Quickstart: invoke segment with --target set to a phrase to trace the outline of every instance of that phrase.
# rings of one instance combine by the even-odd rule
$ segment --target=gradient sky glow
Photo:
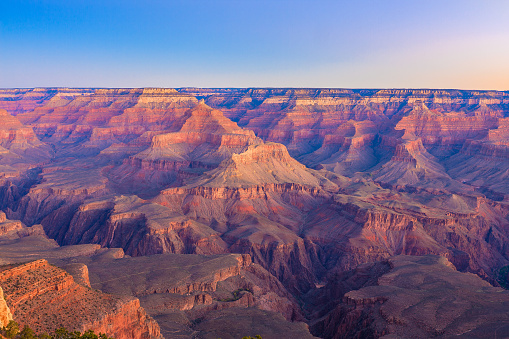
[[[0,87],[230,87],[331,87],[354,88],[444,88],[509,90],[509,0],[499,0],[233,0],[0,0]]]

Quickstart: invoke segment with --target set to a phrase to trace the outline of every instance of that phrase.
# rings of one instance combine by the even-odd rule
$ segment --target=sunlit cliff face
[[[43,258],[69,271],[74,280],[55,271],[62,279],[64,292],[79,284],[139,298],[142,307],[158,322],[164,336],[177,326],[182,336],[209,328],[196,326],[196,318],[224,332],[225,324],[217,319],[233,315],[243,329],[252,315],[263,324],[300,320],[308,321],[314,334],[322,336],[339,328],[354,333],[366,329],[343,323],[348,317],[370,317],[371,297],[344,299],[350,290],[381,284],[381,276],[395,274],[392,255],[433,256],[430,263],[414,263],[420,274],[434,264],[442,274],[476,273],[481,284],[495,283],[500,268],[509,264],[506,250],[509,209],[507,202],[509,178],[507,173],[509,98],[506,92],[481,91],[392,89],[378,90],[262,88],[256,89],[85,89],[0,89],[0,112],[4,123],[0,128],[0,253],[2,265]],[[143,318],[152,337],[159,335],[140,308],[111,305],[110,315],[117,320],[119,332],[129,327],[130,321]],[[32,319],[23,307],[11,307],[14,319]],[[301,338],[312,335],[305,326],[289,325]],[[365,306],[354,316],[348,309],[349,302]],[[383,320],[371,321],[384,331],[392,331]],[[341,294],[327,295],[339,283]],[[460,316],[458,323],[469,324],[469,320]],[[4,289],[8,306],[11,291]],[[373,293],[387,297],[378,288]],[[324,297],[328,302],[314,303]]]

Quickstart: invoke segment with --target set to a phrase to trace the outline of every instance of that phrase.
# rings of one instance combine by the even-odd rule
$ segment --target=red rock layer
[[[414,107],[425,105],[435,112],[431,115],[421,116],[417,114],[402,121],[402,125],[409,128],[418,128],[420,136],[426,144],[440,142],[445,144],[464,140],[469,137],[486,134],[488,129],[496,125],[496,121],[503,113],[508,101],[507,93],[500,92],[429,90],[351,90],[321,89],[247,89],[217,90],[181,89],[180,92],[205,97],[206,102],[213,107],[224,110],[226,115],[239,121],[239,125],[253,130],[263,139],[283,143],[288,146],[292,153],[300,155],[321,144],[330,135],[334,135],[334,131],[349,120],[361,121],[366,120],[376,122],[381,132],[390,124],[390,116],[405,114]],[[460,112],[467,110],[467,114],[444,114],[444,112]],[[467,129],[461,128],[468,125]]]
[[[145,311],[139,306],[139,301],[135,299],[104,294],[83,286],[76,284],[71,276],[64,271],[54,266],[48,264],[47,260],[38,260],[33,262],[16,266],[3,266],[0,270],[0,282],[4,287],[6,300],[14,315],[14,319],[22,326],[28,325],[36,332],[51,332],[60,327],[64,327],[70,330],[84,331],[90,329],[117,338],[160,338],[159,328],[156,322],[146,315]]]
[[[3,327],[7,326],[7,325],[12,319],[12,315],[8,306],[4,298],[4,296],[2,288],[0,286],[0,326]]]

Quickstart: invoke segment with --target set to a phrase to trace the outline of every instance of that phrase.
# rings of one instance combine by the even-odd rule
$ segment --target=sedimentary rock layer
[[[336,277],[322,292],[324,300],[328,300],[329,306],[335,303],[330,301],[336,298],[336,306],[328,314],[317,321],[311,328],[325,338],[370,337],[381,337],[386,336],[419,338],[460,336],[477,337],[488,337],[505,336],[509,328],[509,316],[506,306],[509,301],[509,293],[501,288],[496,288],[473,274],[457,272],[452,264],[443,257],[433,256],[396,256],[383,263],[373,264]],[[317,303],[318,308],[323,307]]]
[[[51,332],[58,328],[63,327],[69,330],[85,331],[89,329],[117,338],[160,338],[159,327],[155,321],[149,317],[141,307],[137,299],[104,294],[75,283],[71,275],[42,259],[25,264],[2,266],[0,270],[0,282],[4,287],[5,298],[14,315],[14,319],[22,326],[27,325],[37,332]]]
[[[507,165],[509,138],[509,93],[490,91],[420,90],[279,89],[78,89],[54,88],[46,89],[0,90],[0,116],[5,123],[0,128],[0,211],[0,246],[2,264],[45,257],[66,267],[81,284],[88,285],[83,264],[103,265],[115,256],[119,263],[134,265],[143,256],[159,254],[209,255],[227,258],[230,253],[248,254],[254,263],[216,281],[215,287],[180,293],[192,284],[207,284],[198,277],[170,286],[149,285],[137,292],[153,311],[162,305],[172,305],[172,315],[158,313],[159,321],[185,332],[194,328],[189,319],[201,319],[211,324],[229,314],[224,308],[254,306],[283,314],[286,319],[298,319],[296,304],[283,291],[301,299],[338,275],[369,262],[382,261],[394,255],[444,255],[461,272],[472,272],[495,285],[500,268],[509,264],[509,197]],[[281,293],[269,294],[261,282],[266,279]],[[377,336],[389,331],[381,325],[371,332]],[[369,328],[369,313],[362,313],[365,328]],[[264,293],[242,289],[258,286]],[[124,252],[137,258],[122,258]],[[69,257],[82,258],[72,264]]]

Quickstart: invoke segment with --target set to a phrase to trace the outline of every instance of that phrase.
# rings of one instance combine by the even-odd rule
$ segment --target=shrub
[[[110,338],[105,334],[100,333],[99,335],[95,334],[92,330],[86,330],[83,334],[78,331],[70,332],[64,328],[60,328],[55,330],[53,334],[43,333],[37,334],[31,329],[26,325],[20,333],[18,323],[14,321],[10,321],[8,325],[0,330],[0,333],[4,336],[9,339],[114,339]]]

